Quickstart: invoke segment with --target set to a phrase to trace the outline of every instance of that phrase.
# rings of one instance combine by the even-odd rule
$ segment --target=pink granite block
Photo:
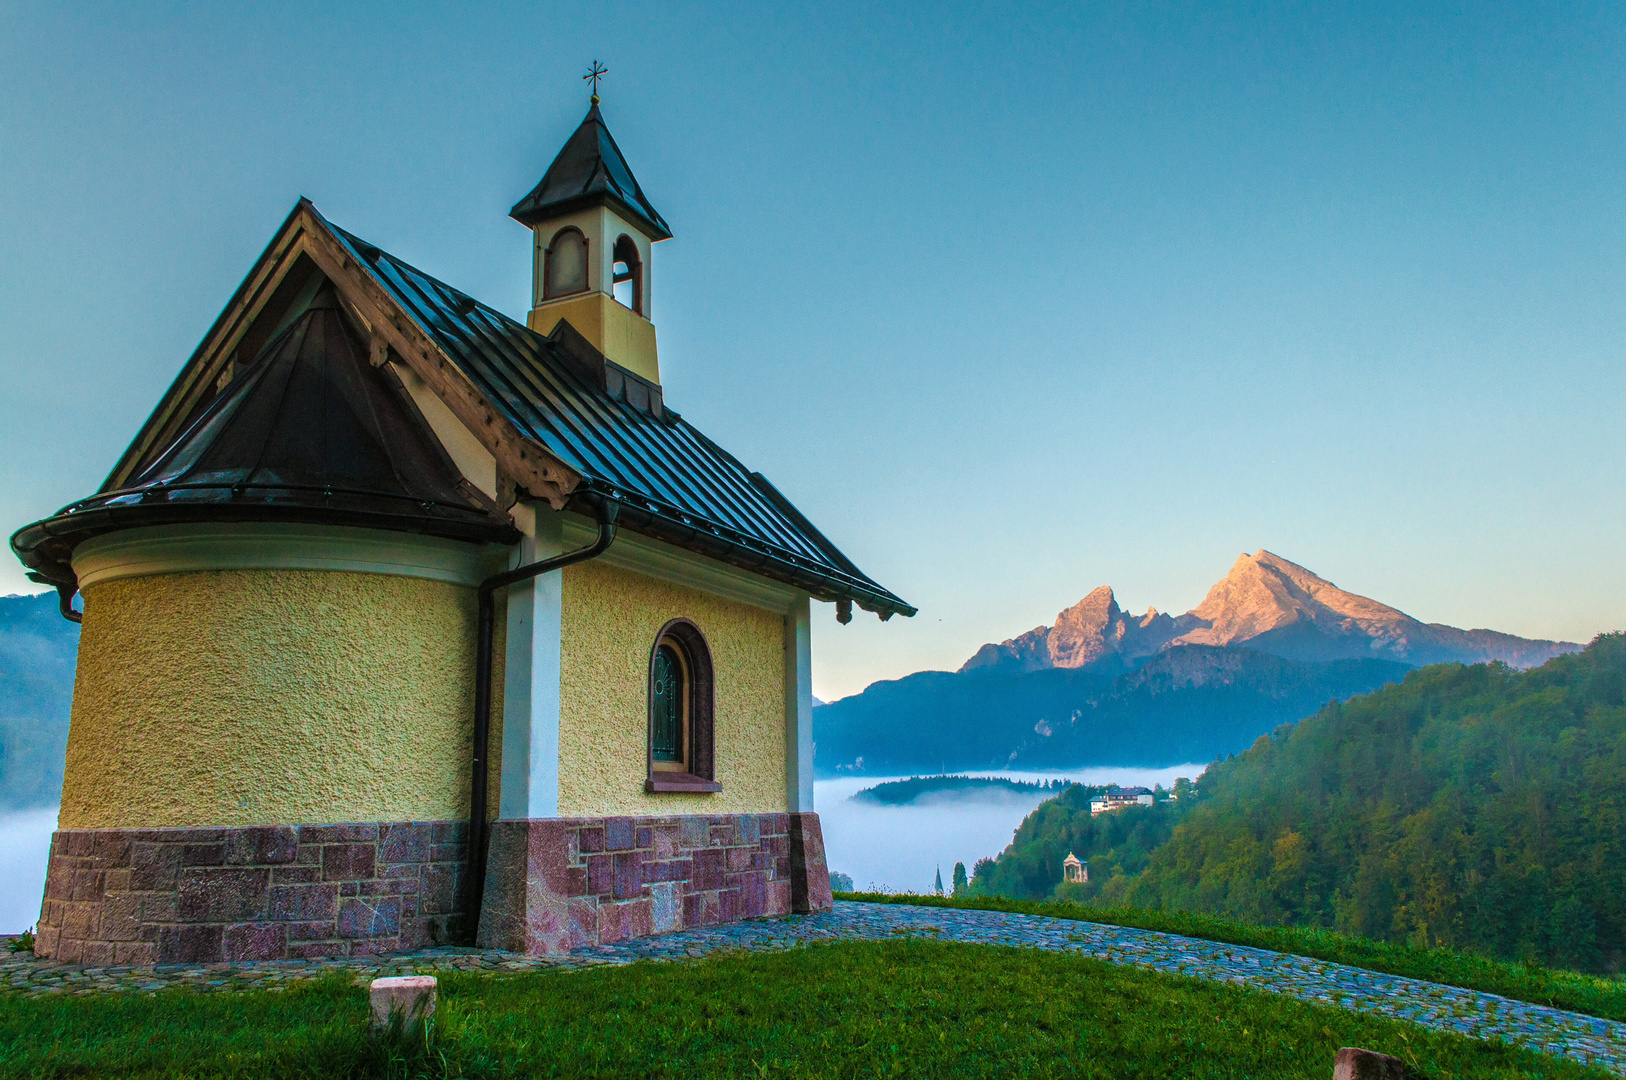
[[[114,946],[114,954],[113,963],[117,965],[140,966],[150,966],[156,962],[156,945],[151,942],[116,942]]]
[[[81,963],[85,942],[77,938],[62,937],[57,944],[53,957],[61,963],[74,964]]]
[[[605,849],[609,851],[624,851],[635,847],[635,831],[632,818],[623,817],[604,818]]]
[[[338,841],[346,843],[359,843],[363,842],[376,844],[380,838],[380,826],[376,823],[347,823],[334,826],[337,831]]]
[[[637,849],[615,853],[614,860],[612,896],[618,900],[628,900],[640,896],[643,883],[643,872],[644,852]]]
[[[131,863],[131,842],[127,834],[121,830],[97,830],[93,836],[92,847],[92,856],[98,869],[128,868]]]
[[[178,898],[177,893],[170,891],[155,891],[132,894],[140,897],[141,907],[141,919],[143,924],[160,923],[171,923],[180,921]]]
[[[56,957],[61,935],[60,926],[47,925],[42,922],[37,929],[35,951],[36,955],[47,958]]]
[[[702,849],[709,846],[710,838],[710,824],[708,818],[689,815],[679,818],[679,846],[686,850]]]
[[[695,852],[692,861],[691,879],[695,889],[703,891],[717,890],[723,887],[726,873],[732,860],[733,851],[724,849],[707,849]]]
[[[74,871],[68,899],[76,901],[101,901],[104,891],[104,871],[86,869]]]
[[[1373,1051],[1350,1047],[1343,1047],[1336,1052],[1333,1071],[1333,1080],[1403,1080],[1408,1075],[1405,1063],[1400,1059]]]
[[[217,923],[242,922],[263,919],[267,910],[270,870],[265,868],[228,868],[195,867],[182,870],[178,886],[178,904],[180,919],[187,923]]]
[[[339,938],[335,919],[304,922],[292,922],[284,924],[287,939],[290,943],[329,940]]]
[[[95,939],[99,937],[101,909],[99,903],[71,902],[65,906],[64,915],[61,925],[63,937],[79,940]]]
[[[568,844],[575,827],[570,822],[554,819],[542,819],[528,821],[527,878],[538,882],[549,894],[563,898],[569,895]]]
[[[586,947],[598,943],[598,917],[599,903],[597,897],[574,897],[569,900],[568,911],[570,949]]]
[[[661,860],[669,860],[679,857],[681,849],[681,828],[674,823],[662,823],[654,828],[653,837],[654,858]]]
[[[817,813],[799,813],[791,816],[791,858],[792,910],[798,912],[826,912],[832,909],[833,899],[829,883],[829,875],[820,822]]]
[[[53,848],[60,842],[62,855],[73,857],[87,857],[92,855],[94,851],[95,837],[93,832],[86,830],[60,830],[54,835]]]
[[[434,825],[426,822],[388,823],[380,827],[379,856],[385,863],[421,863],[427,861],[433,842]]]
[[[390,936],[399,933],[401,902],[397,896],[346,900],[341,902],[337,921],[339,936],[345,938]]]
[[[283,886],[272,886],[269,891],[268,902],[268,916],[271,920],[303,922],[317,920],[330,920],[336,917],[338,909],[338,885],[329,883]]]
[[[369,995],[373,1024],[380,1026],[387,1026],[393,1014],[397,1014],[406,1022],[425,1022],[434,1014],[436,1002],[436,979],[431,976],[406,976],[374,979],[370,986]]]
[[[792,910],[791,901],[792,893],[790,880],[775,880],[768,884],[766,914],[775,915],[783,915],[790,914]]]
[[[316,883],[320,881],[321,871],[319,865],[294,865],[272,867],[272,886]]]
[[[297,854],[298,840],[296,828],[289,826],[257,826],[226,829],[224,862],[228,865],[276,865],[293,863]]]
[[[376,862],[376,846],[372,844],[350,843],[325,846],[322,855],[323,881],[356,881],[374,878]]]
[[[650,901],[645,898],[626,902],[600,905],[599,920],[601,942],[606,943],[647,936],[653,932]]]
[[[287,942],[287,928],[285,924],[271,923],[246,923],[226,927],[223,936],[223,949],[224,959],[229,962],[281,959],[285,954]]]
[[[105,941],[85,941],[82,946],[79,963],[89,966],[106,966],[113,963],[114,951],[113,943]]]
[[[225,864],[226,845],[224,841],[200,843],[192,843],[181,845],[181,866],[186,867],[211,866],[221,866]]]
[[[156,963],[200,963],[217,962],[222,959],[223,927],[216,925],[179,925],[161,927],[156,944]]]
[[[420,879],[420,905],[423,912],[444,914],[461,910],[463,905],[459,904],[459,892],[462,880],[462,869],[455,865],[430,864],[424,867]]]
[[[290,942],[286,950],[286,958],[291,959],[308,959],[328,957],[344,957],[349,955],[349,942],[336,940],[312,941]]]
[[[588,894],[608,897],[612,893],[614,885],[614,856],[610,854],[593,855],[587,859],[585,892]]]
[[[741,881],[739,902],[741,906],[739,913],[741,917],[756,917],[766,914],[767,905],[766,886],[766,876],[758,871],[740,875]]]
[[[367,938],[349,941],[349,956],[381,956],[403,951],[404,947],[398,935],[396,936]]]
[[[106,899],[101,905],[100,926],[100,939],[108,941],[139,941],[141,936],[141,894],[123,893]]]
[[[584,853],[593,853],[605,851],[605,829],[601,826],[583,826],[578,830],[579,842],[579,850]]]

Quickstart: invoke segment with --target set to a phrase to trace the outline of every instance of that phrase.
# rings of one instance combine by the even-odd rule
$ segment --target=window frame
[[[646,682],[646,792],[705,794],[722,790],[715,778],[714,741],[714,668],[709,647],[701,630],[688,618],[669,620],[658,632],[650,649]],[[683,741],[685,752],[681,770],[671,768],[672,763],[656,762],[654,755],[655,727],[655,662],[663,644],[677,653],[684,670]]]

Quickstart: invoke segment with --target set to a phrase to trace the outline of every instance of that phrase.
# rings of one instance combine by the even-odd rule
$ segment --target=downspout
[[[83,623],[83,614],[72,607],[72,601],[78,590],[77,580],[66,582],[54,579],[37,572],[29,572],[25,575],[33,582],[52,586],[57,592],[59,597],[59,610],[63,618],[74,623]]]
[[[494,598],[497,591],[575,563],[593,559],[608,549],[615,537],[619,504],[603,499],[595,509],[599,527],[597,539],[589,546],[493,575],[481,582],[478,588],[476,687],[471,786],[471,806],[468,835],[467,878],[470,886],[471,912],[474,916],[472,930],[477,933],[485,873],[487,834],[487,789],[493,660]]]
[[[72,601],[78,587],[57,583],[56,587],[59,597],[59,609],[63,618],[75,623],[82,623],[83,615],[72,607]]]

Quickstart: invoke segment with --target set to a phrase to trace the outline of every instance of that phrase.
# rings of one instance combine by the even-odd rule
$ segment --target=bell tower
[[[592,94],[590,110],[533,190],[512,208],[510,216],[533,230],[533,297],[528,326],[546,335],[564,318],[611,361],[656,384],[660,383],[655,331],[651,318],[652,246],[672,236],[664,220],[646,198],[604,122],[596,93]]]

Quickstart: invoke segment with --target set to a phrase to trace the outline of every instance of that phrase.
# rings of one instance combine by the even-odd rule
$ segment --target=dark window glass
[[[681,663],[673,647],[663,644],[658,648],[654,668],[653,706],[654,712],[653,755],[656,761],[680,763],[683,759],[682,721],[683,717],[683,676]]]

